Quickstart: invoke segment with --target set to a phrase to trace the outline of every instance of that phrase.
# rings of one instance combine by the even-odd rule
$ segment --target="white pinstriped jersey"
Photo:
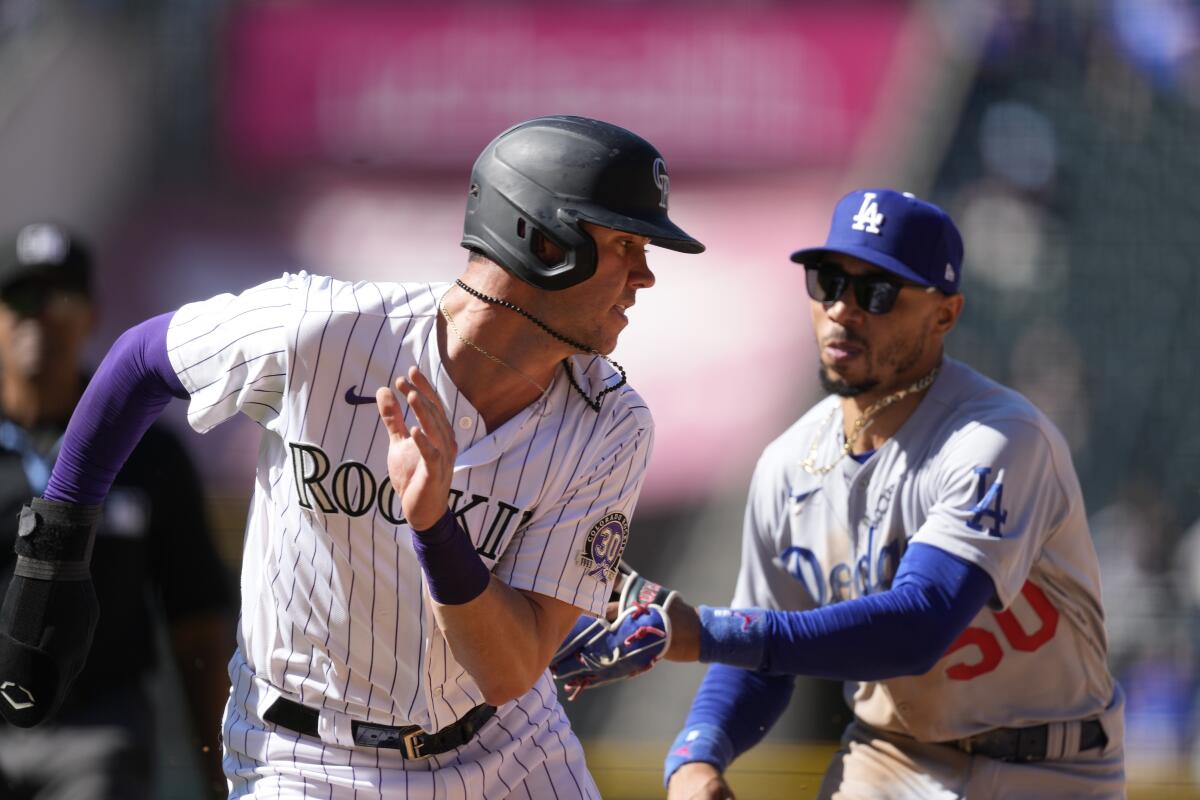
[[[989,729],[1094,718],[1121,700],[1107,666],[1098,565],[1087,524],[1082,495],[1065,441],[1052,423],[1022,396],[982,376],[961,363],[947,358],[935,383],[907,422],[863,465],[846,456],[826,476],[812,476],[800,466],[816,438],[818,465],[836,460],[843,442],[841,415],[836,396],[823,400],[766,449],[756,469],[746,514],[742,565],[733,605],[802,611],[889,588],[906,545],[914,541],[936,546],[987,571],[997,594],[930,671],[922,675],[846,685],[847,700],[859,718],[871,725],[928,742],[954,741]],[[1120,728],[1106,726],[1111,748],[1120,747]]]
[[[482,693],[451,654],[434,620],[399,502],[386,476],[387,435],[373,400],[374,392],[415,364],[432,380],[459,439],[450,505],[491,571],[513,587],[543,593],[599,614],[608,598],[610,575],[592,540],[604,520],[630,518],[641,486],[653,438],[652,421],[638,394],[628,386],[607,396],[599,414],[584,404],[561,370],[540,400],[492,432],[443,370],[437,339],[437,301],[450,285],[350,283],[298,273],[231,295],[186,305],[175,314],[168,332],[168,353],[179,378],[191,394],[188,422],[201,433],[241,411],[264,428],[246,533],[238,643],[246,665],[265,684],[321,712],[322,739],[349,744],[351,719],[440,730],[483,701]],[[529,694],[499,709],[500,724],[515,737],[532,736],[529,709],[558,701],[547,672]],[[593,395],[618,377],[602,358],[573,357],[576,378]],[[614,552],[625,543],[622,529]]]

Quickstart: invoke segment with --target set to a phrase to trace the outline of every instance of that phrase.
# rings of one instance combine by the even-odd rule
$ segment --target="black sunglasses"
[[[877,315],[886,314],[892,310],[901,290],[905,288],[915,288],[930,292],[936,291],[935,287],[927,287],[916,284],[878,275],[854,276],[847,273],[841,265],[833,262],[805,264],[806,286],[809,296],[814,300],[824,303],[833,303],[843,296],[847,288],[852,288],[855,300],[859,307],[870,314]]]

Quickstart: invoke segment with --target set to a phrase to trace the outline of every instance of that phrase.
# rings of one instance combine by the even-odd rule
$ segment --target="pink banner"
[[[854,150],[872,112],[888,85],[889,69],[910,10],[907,3],[886,2],[733,9],[612,5],[563,9],[547,5],[470,4],[412,8],[381,4],[266,4],[239,7],[230,22],[223,103],[226,148],[235,165],[245,170],[289,169],[322,163],[463,170],[492,136],[516,121],[547,113],[573,113],[605,119],[631,128],[660,146],[674,168],[733,169],[844,163]]]

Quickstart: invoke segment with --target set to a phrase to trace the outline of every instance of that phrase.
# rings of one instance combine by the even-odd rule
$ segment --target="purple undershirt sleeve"
[[[166,333],[174,311],[150,319],[128,330],[118,338],[96,371],[71,417],[60,452],[43,496],[47,500],[93,505],[102,503],[115,477],[146,430],[173,397],[185,399],[189,396],[170,363],[166,347]]]

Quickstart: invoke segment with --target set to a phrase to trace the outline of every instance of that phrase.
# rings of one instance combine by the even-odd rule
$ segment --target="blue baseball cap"
[[[883,188],[854,190],[842,198],[835,209],[825,246],[798,250],[791,255],[791,260],[798,263],[817,263],[826,255],[834,253],[856,257],[914,283],[935,287],[950,295],[959,291],[963,253],[962,238],[952,219],[940,208],[909,193]]]

